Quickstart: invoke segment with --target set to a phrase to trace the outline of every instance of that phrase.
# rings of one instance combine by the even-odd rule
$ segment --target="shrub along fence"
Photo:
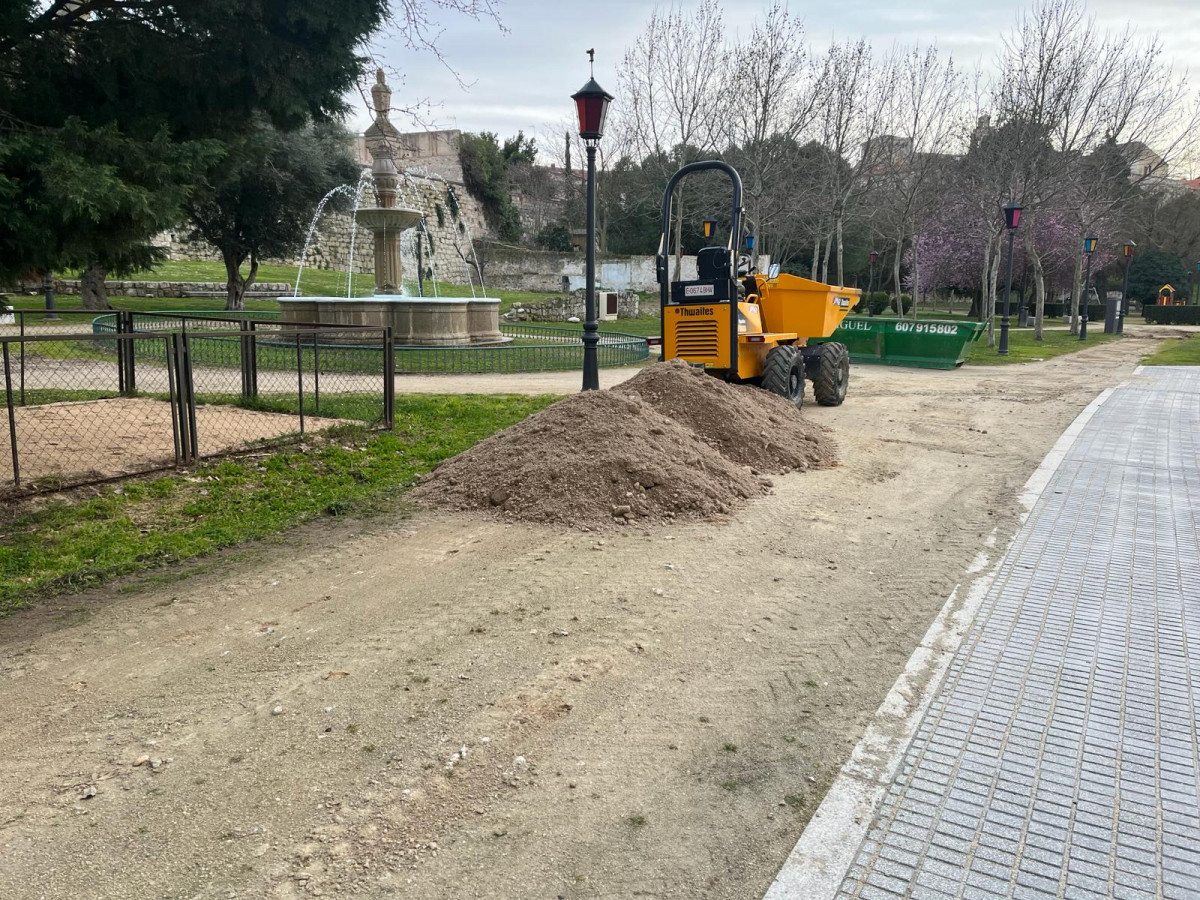
[[[1044,307],[1044,317],[1049,318],[1060,318],[1069,315],[1070,304],[1059,302],[1045,302]],[[1089,304],[1087,308],[1089,321],[1103,321],[1106,314],[1106,306],[1102,304]],[[1031,303],[1029,309],[1031,317],[1036,309]]]
[[[1145,305],[1142,312],[1146,322],[1152,324],[1174,325],[1178,324],[1195,325],[1200,325],[1200,306],[1167,306]]]
[[[256,329],[129,332],[122,327],[107,333],[40,331],[0,337],[3,366],[3,413],[0,417],[0,493],[32,492],[94,482],[193,462],[202,458],[251,449],[349,424],[391,428],[394,415],[394,381],[389,328],[287,329],[275,326],[261,347]],[[325,344],[353,349],[362,340],[371,344],[352,372],[329,367],[316,348]],[[197,350],[214,346],[225,348],[219,361],[206,360]]]

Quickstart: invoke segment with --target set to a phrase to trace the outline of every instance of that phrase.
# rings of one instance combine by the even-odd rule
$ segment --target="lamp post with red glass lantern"
[[[597,353],[598,335],[597,308],[595,288],[595,231],[596,223],[595,208],[596,186],[595,159],[596,149],[603,135],[604,124],[609,104],[613,98],[595,80],[593,71],[589,81],[571,97],[576,103],[580,137],[584,142],[587,154],[586,221],[586,298],[585,319],[582,339],[584,348],[583,371],[583,390],[599,390]],[[589,62],[594,63],[594,50],[588,50]]]
[[[1008,262],[1006,290],[1002,314],[998,354],[1007,355],[1009,351],[1010,304],[1013,273],[1014,239],[1016,231],[1019,226],[1023,207],[1013,202],[1011,202],[1003,208],[1006,228],[1008,232]]]

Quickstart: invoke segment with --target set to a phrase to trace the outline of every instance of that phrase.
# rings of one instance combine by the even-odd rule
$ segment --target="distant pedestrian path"
[[[893,779],[839,891],[837,900],[909,898],[1196,898],[1200,892],[1200,552],[1200,368],[1144,368],[1097,407],[1048,483],[1011,547]],[[786,868],[769,897],[787,897]]]

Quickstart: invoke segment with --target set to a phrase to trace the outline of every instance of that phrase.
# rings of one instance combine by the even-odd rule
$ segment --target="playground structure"
[[[1161,306],[1184,306],[1188,305],[1188,298],[1186,293],[1178,292],[1171,284],[1165,284],[1159,290],[1156,305]]]

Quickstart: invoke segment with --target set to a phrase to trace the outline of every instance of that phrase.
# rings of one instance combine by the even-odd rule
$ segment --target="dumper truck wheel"
[[[804,396],[804,367],[802,358],[798,349],[789,345],[781,345],[770,350],[765,361],[761,385],[765,389],[786,399],[798,408],[802,407]]]
[[[846,397],[849,373],[849,354],[845,345],[835,342],[820,344],[817,364],[812,376],[814,397],[821,406],[840,406]]]

